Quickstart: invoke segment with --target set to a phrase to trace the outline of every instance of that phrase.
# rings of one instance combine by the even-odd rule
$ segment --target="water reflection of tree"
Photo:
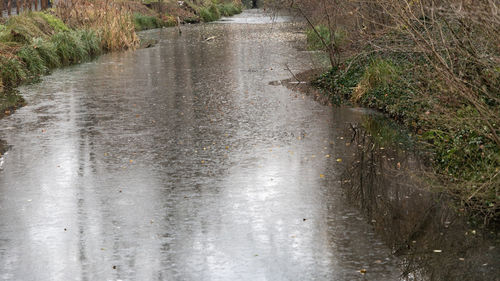
[[[499,251],[494,247],[495,243],[486,230],[473,230],[453,208],[445,196],[436,192],[431,192],[426,189],[427,184],[424,178],[426,167],[424,159],[410,148],[411,141],[397,130],[377,119],[369,118],[360,125],[351,125],[348,129],[346,140],[349,144],[353,157],[347,160],[347,165],[342,177],[342,185],[348,199],[360,208],[375,229],[392,249],[394,254],[400,257],[403,274],[407,280],[477,280],[491,280],[492,276],[499,276]]]

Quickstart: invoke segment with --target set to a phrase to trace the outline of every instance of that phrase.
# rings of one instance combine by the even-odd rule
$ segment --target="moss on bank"
[[[431,151],[435,176],[436,187],[458,199],[459,205],[480,221],[498,221],[499,216],[498,208],[500,180],[500,149],[489,136],[489,129],[481,126],[479,112],[466,102],[443,100],[442,89],[444,89],[440,81],[428,76],[431,71],[425,59],[414,54],[410,55],[400,53],[366,52],[371,55],[359,55],[349,58],[343,63],[333,68],[313,82],[315,86],[323,89],[334,104],[355,103],[384,112],[406,126],[426,148]],[[499,105],[491,104],[492,108]]]

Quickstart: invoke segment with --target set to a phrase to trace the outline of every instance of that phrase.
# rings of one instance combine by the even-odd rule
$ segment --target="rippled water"
[[[144,35],[159,40],[159,44],[152,48],[103,56],[96,61],[56,71],[38,84],[21,88],[29,104],[1,122],[0,136],[11,148],[4,157],[0,173],[0,279],[5,280],[397,280],[400,273],[390,252],[355,208],[345,201],[340,192],[341,152],[338,145],[345,146],[339,139],[347,122],[356,122],[365,114],[361,111],[327,107],[281,86],[271,86],[269,82],[289,78],[285,65],[298,72],[312,67],[313,62],[308,52],[300,52],[291,44],[298,36],[294,25],[283,20],[270,21],[250,10],[228,22],[184,27],[181,37],[175,29],[152,30]],[[366,268],[366,276],[359,272]]]

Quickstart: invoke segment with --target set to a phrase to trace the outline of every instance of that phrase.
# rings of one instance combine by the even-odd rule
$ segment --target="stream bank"
[[[368,109],[357,108],[366,113],[359,121],[345,123],[343,133],[337,136],[339,151],[336,155],[345,155],[338,159],[342,164],[340,180],[344,198],[357,207],[376,232],[399,260],[403,280],[465,280],[463,281],[493,280],[500,275],[500,238],[497,224],[472,220],[469,211],[457,205],[456,199],[440,187],[440,183],[433,171],[432,149],[421,145],[420,140],[403,125],[386,114]],[[306,95],[322,104],[336,108],[341,112],[351,107],[345,104],[341,105],[322,89],[314,86],[309,81],[314,80],[325,70],[321,69],[314,69],[292,75],[294,77],[278,82],[273,82],[272,85],[283,85],[301,95]]]
[[[361,137],[361,128],[371,128],[365,119],[380,115],[373,111],[359,108],[324,106],[314,100],[274,83],[314,67],[310,54],[296,50],[294,44],[302,35],[290,18],[280,17],[274,20],[258,11],[251,10],[225,21],[207,25],[188,25],[180,37],[175,29],[157,29],[144,32],[147,38],[158,40],[157,46],[132,52],[118,52],[105,54],[90,62],[56,70],[39,83],[19,87],[28,105],[0,121],[0,137],[11,146],[0,165],[0,279],[7,280],[378,280],[403,280],[406,259],[404,241],[415,241],[415,258],[439,266],[442,261],[437,259],[454,251],[465,252],[451,255],[453,264],[462,257],[472,267],[459,266],[454,272],[469,276],[482,269],[495,273],[497,248],[485,247],[491,255],[477,260],[488,265],[476,268],[468,248],[454,247],[451,251],[446,244],[459,241],[446,238],[442,245],[426,244],[432,236],[407,235],[422,219],[415,206],[426,210],[432,200],[418,201],[418,193],[403,188],[412,185],[407,174],[392,174],[392,170],[418,173],[412,161],[398,158],[391,152],[384,157],[378,151],[393,151],[387,144],[370,151],[373,144]],[[388,183],[374,178],[380,174],[396,180],[387,190]],[[466,228],[471,235],[483,236],[477,228]],[[408,280],[419,280],[418,271],[412,270]],[[396,244],[389,243],[393,233],[401,233]],[[431,225],[441,220],[439,215],[428,220]],[[344,180],[350,171],[353,188]],[[357,188],[356,179],[363,181],[362,189]],[[387,129],[369,131],[372,136]]]
[[[55,8],[39,12],[24,12],[18,15],[7,18],[0,18],[0,117],[11,114],[19,107],[25,104],[24,99],[15,88],[22,84],[37,83],[43,75],[49,74],[53,69],[89,61],[104,53],[134,49],[138,47],[150,47],[154,42],[141,42],[135,31],[175,26],[179,24],[206,22],[217,20],[224,16],[231,16],[241,13],[243,7],[241,2],[233,1],[217,3],[205,2],[195,5],[188,1],[180,3],[170,1],[160,4],[150,3],[146,6],[138,2],[132,1],[111,2],[104,5],[95,5],[87,1],[82,1],[71,5],[65,2]],[[74,12],[80,10],[79,14]]]

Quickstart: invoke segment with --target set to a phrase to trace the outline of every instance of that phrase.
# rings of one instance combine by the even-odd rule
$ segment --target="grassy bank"
[[[500,15],[496,6],[490,1],[462,1],[458,4],[456,0],[410,1],[404,0],[360,1],[297,0],[290,3],[291,7],[306,19],[308,40],[311,48],[321,49],[327,53],[332,69],[314,82],[326,92],[333,103],[347,102],[377,109],[388,114],[406,127],[432,154],[434,173],[432,186],[454,197],[459,210],[464,210],[481,222],[498,222],[500,218],[500,92],[500,47],[498,43]]]
[[[403,124],[422,145],[431,152],[434,171],[434,175],[429,176],[435,189],[448,193],[457,199],[457,209],[465,211],[473,218],[480,222],[498,222],[499,216],[498,208],[500,180],[500,150],[491,134],[491,129],[482,122],[485,116],[467,100],[459,97],[448,96],[446,92],[450,90],[446,82],[435,75],[431,63],[426,56],[411,52],[381,51],[367,46],[342,61],[313,82],[314,86],[322,88],[334,104],[347,103],[356,104],[382,111]],[[491,68],[479,70],[486,72],[495,84],[491,89],[498,89],[500,81],[500,69]],[[482,98],[492,112],[498,112],[499,103],[485,94]],[[394,34],[387,34],[377,40],[387,42],[395,41]],[[490,121],[498,131],[498,118]],[[492,90],[490,94],[498,98],[499,93]],[[320,45],[317,38],[312,40],[313,45]],[[324,37],[329,40],[330,35]],[[309,37],[318,36],[314,34]]]
[[[237,2],[229,2],[227,3],[215,1],[209,1],[201,5],[194,3],[196,2],[186,1],[185,3],[196,13],[203,22],[210,22],[218,20],[223,16],[232,16],[238,14],[242,12],[242,6],[241,1]]]
[[[32,12],[10,18],[0,25],[0,113],[5,114],[10,114],[12,110],[24,103],[22,97],[14,90],[19,84],[37,82],[41,76],[46,74],[54,68],[87,61],[105,51],[107,45],[101,32],[89,28],[71,29],[60,19],[52,14],[43,12]]]
[[[88,61],[105,52],[133,49],[139,46],[139,39],[135,31],[178,25],[178,19],[183,23],[206,22],[216,20],[223,16],[230,16],[241,12],[241,2],[222,3],[210,1],[196,5],[187,2],[181,7],[176,1],[156,2],[151,2],[149,8],[141,3],[134,1],[107,2],[81,1],[63,1],[56,7],[48,11],[40,12],[29,12],[6,19],[0,19],[0,117],[11,113],[18,107],[24,105],[24,100],[14,88],[22,84],[37,82],[41,76],[47,74],[55,68]]]

